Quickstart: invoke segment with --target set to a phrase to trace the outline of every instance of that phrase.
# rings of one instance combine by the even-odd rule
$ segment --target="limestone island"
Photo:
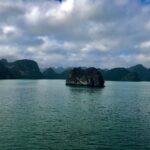
[[[104,87],[104,80],[102,75],[98,69],[94,68],[86,68],[86,69],[79,67],[80,68],[76,68],[72,69],[66,81],[66,85],[79,86],[97,87],[101,87],[100,88]]]

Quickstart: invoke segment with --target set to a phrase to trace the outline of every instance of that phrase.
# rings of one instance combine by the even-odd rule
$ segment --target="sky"
[[[0,58],[5,58],[11,61],[22,59],[31,59],[37,61],[41,68],[62,66],[64,67],[81,66],[106,68],[121,67],[129,67],[138,64],[142,64],[149,68],[150,68],[150,0],[0,0]]]

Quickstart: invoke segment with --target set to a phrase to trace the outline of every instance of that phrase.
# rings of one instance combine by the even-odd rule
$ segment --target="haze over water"
[[[150,86],[149,82],[106,82],[106,87],[103,89],[96,89],[77,87],[71,87],[65,86],[65,80],[1,80],[0,83],[0,149],[5,150],[14,150],[18,149],[25,150],[29,149],[36,150],[40,149],[45,150],[51,149],[54,150],[62,150],[66,149],[70,150],[77,149],[87,150],[104,149],[125,150],[150,149],[150,96],[149,92]]]

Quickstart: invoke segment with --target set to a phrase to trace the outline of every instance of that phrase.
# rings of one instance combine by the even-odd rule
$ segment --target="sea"
[[[0,150],[150,150],[150,82],[117,82],[105,81],[105,88],[94,88],[66,86],[65,84],[65,80],[0,80]]]

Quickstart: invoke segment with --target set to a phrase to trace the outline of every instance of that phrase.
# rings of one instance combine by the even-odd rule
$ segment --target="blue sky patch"
[[[141,3],[144,4],[150,4],[150,0],[141,0]]]

